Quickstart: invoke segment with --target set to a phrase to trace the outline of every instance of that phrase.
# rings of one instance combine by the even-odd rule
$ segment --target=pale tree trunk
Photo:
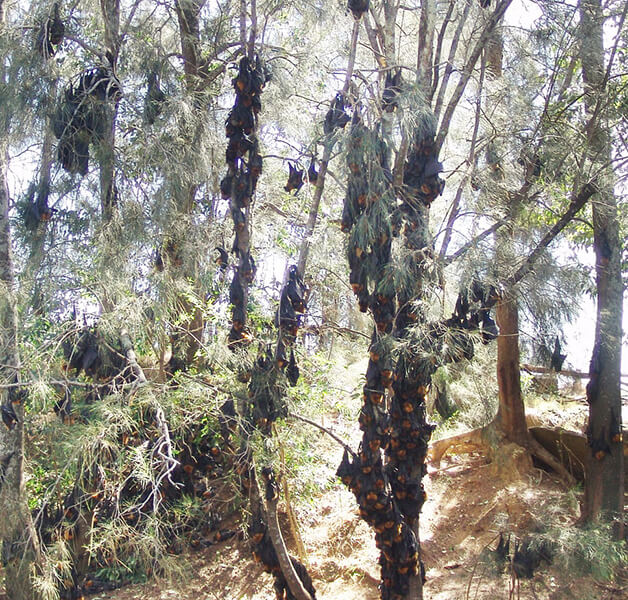
[[[181,50],[184,61],[184,70],[186,91],[192,98],[193,105],[197,108],[196,93],[202,86],[203,77],[200,46],[200,12],[206,0],[176,0],[175,5],[179,27]],[[179,309],[184,316],[179,316],[180,328],[171,335],[171,340],[173,359],[172,366],[186,368],[192,363],[201,344],[204,322],[201,308],[193,304],[184,294],[178,298]],[[176,200],[176,208],[180,215],[173,221],[187,220],[193,211],[198,186],[196,182],[183,181],[173,182]],[[171,273],[175,278],[182,277],[196,281],[196,264],[180,264],[173,254],[168,262]],[[183,228],[175,226],[169,234],[175,241],[176,249],[184,245]]]
[[[2,560],[5,572],[6,595],[13,600],[25,600],[33,598],[32,577],[36,560],[36,538],[27,504],[23,476],[24,440],[24,412],[23,403],[12,403],[10,393],[4,389],[0,397],[2,406],[10,407],[14,410],[17,421],[11,431],[2,424],[0,431],[0,509],[4,517],[0,520],[0,538],[2,542]],[[17,311],[11,252],[11,239],[8,215],[9,196],[7,182],[7,140],[0,140],[0,299],[0,378],[5,382],[19,382],[19,361],[17,349]]]
[[[605,102],[606,80],[603,40],[603,17],[600,0],[580,0],[579,9],[581,22],[580,39],[580,52],[585,90],[584,100],[587,116],[590,120],[587,129],[589,157],[593,164],[602,166],[603,174],[592,204],[593,214],[594,246],[596,258],[597,312],[594,348],[590,366],[590,382],[587,388],[589,411],[588,439],[590,448],[587,464],[583,513],[585,520],[611,519],[615,522],[617,537],[623,537],[624,479],[624,460],[622,439],[620,375],[621,361],[623,287],[621,269],[622,248],[619,233],[617,201],[614,194],[614,178],[609,165],[612,157],[610,133],[599,116]]]
[[[496,305],[496,320],[499,332],[497,339],[497,373],[499,405],[495,423],[506,439],[522,446],[528,446],[530,439],[525,417],[525,408],[522,394],[520,376],[519,317],[517,291],[514,285],[505,283],[503,292]],[[483,63],[491,80],[500,79],[502,70],[501,60],[503,51],[503,41],[496,28],[490,32],[489,43],[484,50]],[[513,194],[510,198],[509,215],[514,220],[521,210],[523,202],[527,197],[531,184],[527,177],[519,194]],[[496,238],[497,242],[496,255],[498,265],[508,264],[507,258],[500,256],[502,249],[512,244],[512,232],[506,227],[497,232]],[[499,168],[494,168],[496,174],[501,172]]]
[[[433,50],[435,30],[435,22],[436,0],[429,0],[421,2],[417,64],[417,81],[422,91],[428,96],[432,86],[432,76],[434,71],[433,56]]]
[[[11,392],[4,389],[0,394],[0,401],[4,411],[12,410],[15,421],[10,428],[2,425],[0,431],[0,507],[3,517],[0,521],[0,538],[2,542],[2,562],[4,569],[7,596],[13,600],[31,600],[33,596],[33,576],[38,559],[37,541],[27,504],[23,475],[24,443],[24,412],[23,401],[11,402],[17,399],[18,388],[10,388]],[[9,193],[7,177],[8,165],[8,145],[7,132],[8,114],[3,114],[0,135],[0,381],[11,383],[19,383],[19,362],[17,342],[17,313],[14,275],[13,271],[9,214]],[[4,28],[4,1],[0,0],[0,36]],[[0,69],[0,82],[4,83],[5,75]]]
[[[320,204],[325,185],[325,181],[329,163],[333,149],[337,140],[337,135],[333,132],[325,137],[323,155],[320,163],[316,186],[314,192],[303,239],[299,251],[297,263],[297,267],[301,276],[304,276],[313,234],[317,223]],[[350,84],[355,62],[355,57],[359,32],[360,21],[354,20],[350,49],[345,80],[341,93],[346,95]]]
[[[31,291],[31,299],[32,309],[35,314],[42,314],[44,299],[40,281],[40,273],[45,256],[44,246],[49,228],[50,220],[45,220],[40,222],[34,232],[28,259],[24,272],[25,279]],[[43,194],[49,195],[51,187],[51,169],[55,160],[54,143],[54,135],[52,127],[52,116],[48,115],[45,121],[44,128],[38,184],[36,195]],[[50,97],[56,97],[58,85],[56,78],[51,84]]]

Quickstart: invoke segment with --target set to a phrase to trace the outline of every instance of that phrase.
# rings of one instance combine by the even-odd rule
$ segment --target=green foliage
[[[306,184],[297,196],[282,193],[287,159],[305,166],[322,152],[322,123],[332,96],[342,87],[351,22],[340,5],[259,4],[260,33],[257,42],[274,71],[259,118],[264,169],[252,207],[252,241],[260,269],[246,308],[253,344],[237,354],[227,350],[228,285],[236,259],[232,255],[226,274],[214,263],[214,247],[231,248],[233,233],[219,183],[224,173],[225,119],[231,103],[239,5],[202,3],[199,25],[199,75],[185,73],[176,14],[168,4],[122,6],[122,23],[127,23],[116,71],[124,92],[116,114],[114,172],[119,201],[112,216],[102,214],[101,171],[111,149],[98,143],[87,175],[71,176],[59,169],[48,123],[70,80],[105,59],[103,19],[97,2],[63,6],[71,35],[47,62],[33,49],[33,35],[52,2],[11,3],[9,26],[0,32],[0,122],[9,142],[11,219],[18,285],[21,376],[30,391],[25,409],[26,485],[30,510],[59,507],[74,489],[81,489],[82,511],[91,518],[97,473],[103,476],[116,509],[92,526],[86,551],[99,576],[118,582],[174,572],[172,555],[209,524],[208,507],[228,514],[246,495],[231,464],[196,475],[196,485],[177,495],[160,478],[164,470],[151,445],[164,434],[154,416],[163,411],[175,458],[191,466],[213,446],[225,453],[219,408],[230,399],[241,409],[251,405],[246,379],[261,347],[276,340],[272,322],[278,296],[274,277],[299,250],[315,187]],[[452,300],[437,285],[446,280],[466,285],[477,272],[486,283],[497,283],[511,273],[567,208],[573,189],[595,173],[581,155],[585,136],[579,76],[569,82],[550,78],[573,69],[578,72],[568,4],[546,2],[532,44],[526,31],[505,29],[505,77],[478,91],[482,106],[478,145],[470,152],[472,114],[462,106],[442,154],[448,181],[445,196],[434,203],[427,240],[446,216],[458,182],[474,179],[475,191],[465,184],[452,246],[459,245],[495,221],[506,218],[511,236],[489,237],[444,271],[435,248],[403,249],[400,237],[392,241],[397,259],[383,267],[376,251],[394,238],[391,215],[398,206],[392,168],[403,140],[434,136],[438,125],[421,84],[413,82],[419,12],[406,10],[393,62],[403,68],[404,81],[395,114],[381,116],[380,101],[383,74],[362,36],[347,97],[364,121],[338,134],[311,248],[307,274],[312,291],[306,340],[295,348],[302,376],[294,389],[275,373],[251,382],[254,394],[262,389],[293,411],[316,420],[331,413],[341,424],[356,417],[360,397],[343,366],[365,356],[371,326],[356,310],[347,282],[343,239],[338,227],[347,164],[359,166],[359,183],[369,205],[354,227],[347,246],[362,250],[371,293],[410,298],[421,292],[416,314],[435,323]],[[592,285],[578,256],[557,260],[551,247],[519,287],[522,311],[536,333],[555,334],[575,310],[578,294]],[[334,481],[330,440],[288,417],[277,424],[291,487],[299,489],[299,502],[310,502]],[[460,408],[444,427],[484,425],[495,413],[494,349],[476,344],[475,361],[448,365],[440,370]],[[455,333],[416,329],[407,347],[397,347],[387,335],[378,339],[383,362],[404,353],[415,356],[427,377],[445,355],[453,356],[466,341]],[[102,345],[114,358],[100,381],[64,368],[63,344],[96,322]],[[45,600],[56,598],[58,585],[83,558],[62,537],[70,524],[66,517],[50,535],[37,587]],[[203,318],[202,342],[191,366],[168,378],[164,371],[174,340],[198,314]],[[609,83],[608,126],[623,136],[626,115],[625,54],[621,49]],[[51,220],[30,223],[27,208],[49,169]],[[522,207],[512,209],[522,182],[521,156],[538,156],[543,167]],[[127,331],[149,382],[141,386],[129,376],[119,339],[121,330]],[[149,75],[157,73],[165,98],[151,124],[145,115]],[[587,209],[566,233],[579,248],[591,247],[590,213]],[[173,496],[145,507],[137,523],[126,519],[159,485]],[[277,464],[277,440],[253,442],[256,458]],[[214,506],[199,492],[203,485],[218,488],[224,495]],[[72,396],[72,418],[64,422],[58,414],[68,389]],[[0,284],[0,311],[13,290]],[[239,421],[230,440],[234,449],[240,446]],[[597,538],[591,538],[578,552],[587,557]],[[339,339],[344,328],[366,335]],[[167,264],[160,271],[157,252]]]

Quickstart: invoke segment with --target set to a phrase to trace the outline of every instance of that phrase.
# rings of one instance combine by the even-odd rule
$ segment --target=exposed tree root
[[[576,485],[576,480],[563,464],[530,435],[528,437],[527,450],[535,457],[550,467],[571,487]]]
[[[492,451],[488,435],[488,429],[492,427],[492,423],[483,427],[459,434],[430,443],[428,453],[428,459],[431,464],[438,467],[442,458],[450,449],[454,449],[456,453],[461,454],[479,451],[489,455]]]
[[[486,426],[436,441],[430,444],[428,452],[428,459],[432,465],[438,467],[442,458],[448,451],[453,449],[455,453],[462,454],[478,451],[488,456],[493,455],[504,442],[506,438],[500,431],[498,426],[494,420]],[[553,454],[547,450],[529,434],[524,447],[530,454],[550,467],[570,486],[576,485],[576,480],[563,464]]]

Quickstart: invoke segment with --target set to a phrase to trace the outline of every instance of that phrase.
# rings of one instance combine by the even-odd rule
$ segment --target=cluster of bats
[[[364,13],[368,11],[369,7],[369,0],[348,0],[348,8],[352,13],[355,19],[359,20]]]
[[[230,299],[233,306],[232,326],[228,336],[228,346],[233,349],[249,340],[245,325],[246,321],[245,287],[253,281],[256,271],[255,262],[248,248],[248,242],[243,243],[248,226],[248,210],[260,176],[262,172],[263,164],[255,131],[258,115],[261,110],[261,93],[272,74],[257,54],[253,59],[245,56],[240,59],[237,75],[232,81],[236,96],[234,104],[227,117],[225,125],[228,142],[225,156],[227,167],[227,173],[220,183],[221,198],[230,201],[230,210],[234,226],[235,238],[232,250],[238,257],[239,263],[234,273],[230,291]],[[226,252],[219,247],[219,255],[216,262],[224,269],[227,263]]]
[[[279,337],[276,350],[275,359],[278,368],[284,372],[288,381],[291,386],[296,386],[300,373],[299,368],[295,359],[293,346],[304,314],[307,308],[306,301],[308,290],[296,266],[292,265],[289,269],[287,282],[280,295],[280,304],[275,316],[275,323],[279,330]],[[290,358],[287,357],[287,348],[290,348]]]
[[[249,403],[246,417],[253,425],[265,435],[271,435],[271,427],[273,422],[285,415],[284,405],[281,401],[282,394],[277,384],[277,371],[271,344],[267,344],[265,348],[261,348],[251,370],[248,388]]]
[[[230,447],[229,437],[235,428],[235,410],[232,401],[227,401],[221,408],[219,419],[222,441],[213,433],[205,431],[200,424],[196,430],[188,431],[184,438],[172,440],[181,450],[177,456],[178,464],[168,478],[164,479],[158,489],[151,486],[146,486],[131,476],[131,465],[122,484],[108,478],[105,466],[95,464],[88,472],[81,475],[66,496],[56,506],[52,500],[33,512],[33,521],[43,543],[49,545],[60,539],[70,542],[84,535],[86,522],[93,526],[121,517],[133,530],[142,528],[151,512],[155,500],[171,505],[179,501],[184,494],[201,499],[205,519],[178,525],[168,550],[172,552],[182,551],[177,539],[186,533],[192,548],[224,542],[236,534],[235,530],[220,528],[220,516],[214,511],[216,491],[210,483],[224,474],[224,448]],[[85,575],[72,574],[60,582],[60,598],[75,599],[108,589],[109,583],[96,577],[93,571],[110,566],[116,559],[104,549],[95,556],[92,569]],[[141,448],[157,458],[160,451],[155,444],[159,434],[156,421],[149,414],[139,430],[120,432],[117,437],[118,444],[131,452]]]
[[[45,183],[39,186],[32,184],[29,188],[23,206],[19,209],[25,228],[31,231],[36,231],[40,223],[50,221],[56,209],[49,207],[48,203],[50,188],[48,184]]]
[[[382,600],[400,600],[408,594],[410,577],[418,574],[421,568],[418,552],[418,544],[410,526],[403,518],[398,501],[393,494],[387,473],[388,468],[383,466],[378,435],[366,432],[357,455],[350,456],[349,451],[346,451],[336,473],[355,495],[359,506],[359,514],[375,531],[376,546],[380,549],[380,562],[382,577],[380,588]]]
[[[531,579],[535,571],[540,567],[542,562],[551,563],[556,553],[557,543],[546,537],[539,537],[535,539],[531,536],[525,536],[520,539],[511,534],[500,533],[497,549],[490,551],[498,566],[502,568],[508,564],[517,578]]]
[[[488,343],[496,338],[498,334],[497,326],[494,320],[490,315],[491,310],[498,300],[498,293],[494,286],[485,286],[475,277],[471,283],[469,289],[461,289],[458,296],[453,314],[444,324],[449,328],[470,331],[480,331],[483,343]]]
[[[54,2],[52,13],[41,23],[37,29],[36,38],[36,49],[41,55],[46,60],[54,55],[64,39],[65,31],[65,25],[59,14],[59,2]]]
[[[384,292],[380,284],[385,267],[390,263],[393,231],[389,216],[394,209],[391,173],[388,164],[386,148],[378,132],[367,129],[355,113],[347,143],[348,184],[341,229],[350,234],[348,249],[350,282],[362,312],[370,310],[375,322],[359,420],[363,436],[358,453],[351,458],[347,450],[337,473],[356,497],[361,515],[375,530],[382,575],[381,596],[384,600],[401,599],[407,594],[411,577],[421,571],[417,542],[411,528],[425,497],[419,478],[413,476],[413,466],[423,459],[432,428],[425,422],[424,408],[418,401],[407,394],[401,405],[393,400],[388,408],[386,397],[395,384],[400,391],[409,387],[405,375],[396,373],[388,341],[393,330],[396,311],[396,292]],[[386,453],[387,461],[384,467],[382,451]]]
[[[468,290],[461,291],[452,318],[429,325],[422,341],[402,350],[393,362],[391,351],[393,338],[406,337],[418,318],[418,310],[410,293],[383,285],[386,268],[390,263],[392,238],[403,232],[405,246],[418,256],[411,268],[420,273],[424,256],[428,253],[423,212],[443,190],[444,182],[439,175],[442,171],[433,132],[419,127],[412,140],[404,167],[403,186],[393,188],[386,147],[377,130],[366,129],[355,112],[347,142],[348,179],[341,227],[349,236],[347,253],[350,271],[350,282],[362,312],[370,311],[375,322],[359,420],[363,435],[358,453],[352,456],[346,451],[337,474],[356,496],[362,517],[375,529],[382,570],[381,596],[384,600],[404,598],[407,592],[410,577],[423,572],[412,530],[425,500],[422,478],[425,472],[424,463],[433,426],[426,421],[425,400],[433,373],[439,364],[473,357],[473,342],[469,332],[479,331],[485,344],[496,338],[498,328],[489,313],[497,300],[496,290],[475,280]],[[395,110],[402,83],[399,70],[387,72],[382,104],[383,111]]]
[[[423,576],[423,568],[418,555],[418,545],[412,530],[426,496],[421,481],[428,444],[433,428],[426,420],[425,399],[430,381],[431,369],[423,369],[402,352],[394,361],[391,353],[393,337],[401,335],[418,317],[410,298],[402,297],[401,292],[383,284],[386,268],[390,264],[392,238],[399,234],[405,220],[404,243],[411,250],[421,250],[420,230],[421,216],[418,202],[427,207],[442,190],[443,184],[438,175],[443,169],[438,161],[433,136],[415,137],[409,151],[404,171],[403,187],[394,190],[386,146],[378,132],[364,127],[355,112],[347,143],[348,178],[341,227],[349,235],[348,256],[351,284],[362,312],[371,311],[375,326],[369,350],[369,357],[359,421],[363,436],[358,453],[352,456],[346,451],[337,473],[357,498],[361,515],[374,529],[380,554],[381,578],[380,592],[383,600],[400,600],[408,594],[411,576]],[[400,71],[388,71],[382,102],[383,111],[392,111],[396,107],[401,86]]]
[[[16,385],[9,388],[6,399],[0,408],[0,412],[4,426],[6,427],[8,431],[13,431],[19,421],[18,412],[22,412],[22,408],[28,396],[28,392],[26,388]],[[1,460],[0,487],[3,482],[6,469],[13,453]],[[12,383],[17,384],[17,379]]]
[[[144,101],[144,110],[143,117],[145,122],[150,125],[154,124],[157,118],[161,113],[166,99],[166,95],[161,88],[159,78],[157,73],[153,71],[149,73],[147,80],[147,89]]]
[[[315,160],[312,156],[307,172],[292,163],[289,163],[289,175],[284,189],[287,193],[295,190],[296,195],[306,181],[313,185],[316,185],[318,178],[318,172],[316,169]]]
[[[78,78],[76,84],[71,83],[66,87],[62,99],[58,105],[53,120],[53,131],[59,142],[57,148],[57,157],[65,170],[72,174],[87,175],[89,163],[89,144],[101,140],[105,132],[107,103],[118,103],[122,96],[122,88],[112,69],[106,65],[85,70]]]
[[[267,344],[265,348],[261,348],[250,374],[246,374],[245,380],[249,381],[250,415],[255,426],[266,434],[270,434],[272,423],[285,414],[285,407],[282,401],[282,392],[278,382],[279,373],[283,373],[290,385],[296,386],[300,373],[295,357],[293,347],[306,306],[307,289],[295,265],[289,268],[287,281],[281,292],[280,303],[275,316],[275,324],[279,330],[277,343],[273,352],[271,344]]]
[[[428,208],[436,197],[441,194],[444,188],[444,181],[438,176],[443,170],[443,164],[438,161],[438,155],[433,136],[420,134],[415,137],[409,150],[404,168],[402,203],[402,210],[408,211],[414,209],[413,204],[418,201]]]
[[[344,232],[351,233],[347,250],[350,272],[350,285],[358,300],[360,311],[365,312],[370,309],[379,333],[389,333],[392,329],[394,317],[394,297],[377,289],[385,266],[390,262],[393,231],[388,216],[392,205],[391,184],[392,180],[387,158],[386,147],[378,132],[369,130],[361,121],[356,110],[347,141],[347,163],[349,172],[341,226]]]

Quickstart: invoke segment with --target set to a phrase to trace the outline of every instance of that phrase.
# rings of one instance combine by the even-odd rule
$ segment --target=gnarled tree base
[[[536,458],[546,464],[562,478],[568,486],[576,485],[576,479],[558,459],[538,442],[528,433],[524,445],[512,444],[498,426],[496,419],[486,426],[436,441],[430,444],[428,452],[428,460],[434,466],[438,467],[443,456],[451,450],[458,454],[474,452],[479,452],[486,456],[494,463],[499,475],[504,475],[511,478],[515,471],[521,474],[526,470],[525,463],[532,457]],[[518,452],[515,447],[524,448],[525,456]]]

